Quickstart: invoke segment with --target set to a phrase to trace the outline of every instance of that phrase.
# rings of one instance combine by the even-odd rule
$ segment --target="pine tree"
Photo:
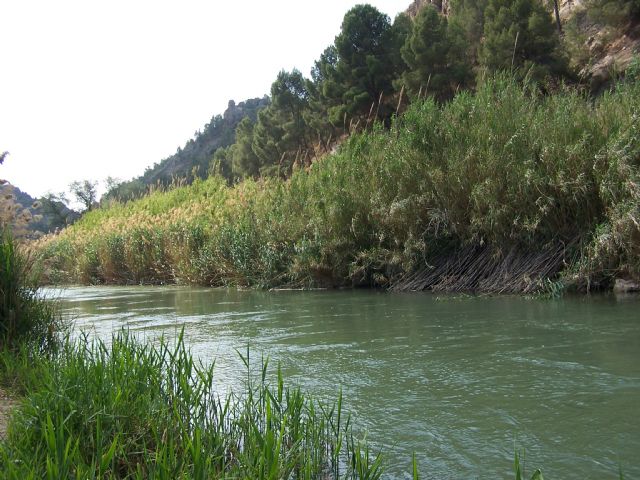
[[[432,94],[438,98],[443,99],[451,96],[459,86],[463,86],[471,76],[471,69],[466,57],[466,44],[463,31],[456,25],[450,25],[445,17],[438,13],[435,8],[428,6],[420,11],[415,20],[412,31],[401,50],[402,56],[408,67],[407,71],[403,73],[401,82],[411,95],[416,95],[420,92]]]
[[[335,40],[335,46],[338,58],[335,69],[330,72],[331,80],[325,93],[338,100],[337,105],[329,109],[333,124],[340,124],[345,114],[350,117],[368,112],[373,104],[377,105],[381,95],[391,96],[393,89],[392,83],[394,79],[395,62],[393,56],[392,28],[389,18],[370,5],[357,5],[345,14],[340,33]]]
[[[307,87],[307,82],[299,71],[295,69],[291,72],[281,71],[271,86],[271,105],[265,109],[259,112],[256,125],[253,131],[252,150],[260,161],[260,173],[271,172],[279,172],[284,175],[288,172],[294,159],[302,152],[307,152],[310,148],[310,136],[311,128],[306,124],[305,116],[310,108],[309,104],[310,94]],[[276,169],[270,168],[277,165]]]
[[[480,54],[480,64],[490,71],[517,69],[523,74],[527,74],[533,78],[540,80],[552,74],[563,74],[566,70],[566,63],[559,49],[559,38],[550,13],[538,0],[489,0],[485,12],[484,39]]]
[[[237,178],[258,177],[261,164],[259,159],[254,152],[252,147],[254,132],[254,123],[246,116],[238,125],[236,129],[236,142],[231,148],[232,168],[233,176]]]
[[[475,66],[478,62],[479,52],[484,30],[484,14],[487,4],[487,0],[451,0],[450,5],[450,13],[449,18],[450,24],[454,24],[463,30],[466,38],[467,48],[467,53],[470,63]]]

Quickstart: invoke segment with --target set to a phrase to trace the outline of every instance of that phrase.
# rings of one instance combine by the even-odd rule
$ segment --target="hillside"
[[[621,84],[617,91],[594,102],[569,89],[548,98],[501,75],[484,83],[475,94],[462,94],[440,107],[432,99],[413,103],[388,131],[379,126],[372,131],[353,135],[339,150],[304,169],[296,169],[290,179],[247,180],[230,187],[219,176],[165,192],[156,192],[137,201],[89,212],[75,225],[38,246],[52,281],[95,283],[168,283],[270,287],[373,286],[417,290],[531,293],[575,289],[610,288],[617,278],[640,281],[640,217],[638,185],[640,82]]]
[[[105,196],[105,200],[114,199],[125,200],[138,197],[146,192],[149,186],[161,184],[166,186],[175,180],[182,180],[190,183],[195,178],[205,178],[208,174],[209,164],[216,150],[232,145],[235,141],[235,130],[239,122],[245,118],[255,121],[259,110],[268,106],[270,100],[266,97],[247,100],[236,104],[233,100],[229,101],[228,107],[222,115],[216,115],[181,148],[174,154],[162,160],[146,170],[140,177],[121,184],[112,190]]]
[[[578,84],[597,96],[622,77],[640,51],[640,11],[635,0],[561,0],[557,1],[559,26],[555,19],[554,1],[524,1],[517,11],[506,12],[514,4],[500,0],[414,0],[403,14],[392,20],[366,5],[358,6],[345,15],[341,33],[317,60],[309,78],[296,70],[280,72],[270,88],[270,102],[259,115],[250,115],[233,142],[218,145],[234,147],[218,153],[217,162],[225,167],[215,170],[231,183],[250,177],[289,175],[295,165],[308,164],[333,149],[352,133],[366,128],[376,119],[388,125],[392,116],[402,111],[410,100],[425,94],[432,95],[439,100],[448,100],[460,89],[474,90],[477,81],[490,71],[508,68],[515,69],[552,89],[560,83]],[[214,149],[199,150],[197,144],[190,143],[176,155],[160,164],[168,168],[163,177],[179,176],[189,182],[194,176],[191,171],[196,165],[201,178]],[[141,182],[147,185],[158,180],[153,169]],[[363,24],[367,22],[378,25],[367,31]],[[430,9],[439,15],[424,15]]]
[[[375,75],[381,78],[370,84],[361,80],[374,72],[365,73],[369,67],[357,63],[340,65],[338,48],[343,42],[336,36],[336,45],[328,48],[317,61],[308,80],[299,71],[281,72],[271,88],[270,95],[235,104],[232,100],[224,114],[214,116],[209,123],[173,155],[148,168],[142,175],[111,190],[104,199],[125,200],[138,197],[148,191],[150,186],[189,183],[195,178],[205,178],[213,171],[224,176],[231,183],[243,178],[289,174],[295,163],[307,164],[331,150],[347,136],[369,124],[374,110],[378,119],[388,123],[390,116],[404,107],[408,96],[415,97],[424,86],[440,99],[448,99],[458,88],[474,88],[473,75],[482,75],[487,66],[480,45],[487,43],[483,15],[489,0],[414,0],[404,12],[415,24],[421,11],[431,7],[456,27],[437,25],[432,19],[427,27],[434,31],[413,47],[425,49],[431,43],[435,52],[413,52],[401,45],[412,27],[401,15],[392,22],[382,16],[376,21],[386,22],[388,31],[379,34],[380,38],[367,40],[356,49],[364,50],[379,41],[382,46],[367,55],[385,57],[388,73],[380,66],[375,66]],[[527,46],[524,33],[515,44],[509,39],[506,43],[505,60],[494,61],[491,69],[519,58],[522,68],[530,68],[531,63],[549,64],[553,78],[552,82],[579,82],[595,94],[600,93],[624,73],[640,50],[640,22],[629,14],[632,0],[559,0],[557,4],[562,29],[556,43]],[[548,28],[539,34],[546,36],[558,34],[553,18],[553,1],[541,2],[546,10]],[[363,36],[354,25],[350,27],[345,23],[342,28],[352,29],[350,43]],[[415,64],[424,61],[444,64],[436,69]],[[466,39],[450,38],[456,30],[466,30]],[[448,43],[468,42],[468,47],[451,49]],[[360,71],[355,79],[344,74],[350,67]],[[235,129],[244,117],[248,119],[237,138]],[[508,32],[509,37],[528,24],[522,22]],[[210,170],[215,152],[218,168]],[[358,15],[376,15],[364,9]],[[342,47],[345,60],[350,53]],[[414,72],[402,72],[412,65]],[[398,57],[397,61],[389,62],[390,57]],[[416,85],[415,75],[421,78]]]
[[[43,234],[50,233],[71,224],[79,218],[80,214],[72,210],[62,202],[58,200],[45,198],[35,199],[15,186],[8,183],[0,186],[0,195],[6,200],[10,202],[14,202],[20,211],[28,211],[28,217],[30,220],[25,226],[26,228],[25,235],[31,237],[37,237]]]

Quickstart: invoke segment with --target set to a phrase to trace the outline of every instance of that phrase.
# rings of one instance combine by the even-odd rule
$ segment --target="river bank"
[[[379,126],[348,139],[338,151],[294,172],[290,179],[248,180],[231,187],[218,177],[91,211],[76,224],[35,246],[50,282],[93,284],[176,284],[296,288],[349,286],[443,291],[533,293],[611,289],[617,279],[640,281],[640,171],[640,84],[625,83],[594,101],[571,88],[547,95],[505,77],[495,77],[482,84],[475,93],[464,92],[442,106],[431,100],[416,102],[387,130]]]

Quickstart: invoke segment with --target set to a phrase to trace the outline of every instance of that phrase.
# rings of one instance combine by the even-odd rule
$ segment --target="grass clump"
[[[272,385],[267,378],[268,361],[263,362],[255,376],[247,355],[243,357],[248,373],[246,388],[241,394],[222,397],[217,394],[213,366],[204,366],[194,361],[181,338],[173,345],[163,342],[158,346],[142,344],[123,332],[113,338],[111,344],[85,338],[73,344],[67,343],[54,358],[34,357],[25,365],[25,356],[3,356],[4,369],[21,372],[27,394],[9,429],[7,438],[0,446],[0,470],[9,478],[257,478],[378,478],[381,472],[380,457],[370,455],[368,448],[354,438],[349,419],[344,419],[341,397],[331,409],[312,400],[299,390],[286,387],[279,371]]]
[[[9,232],[1,232],[0,249],[0,350],[10,350],[14,351],[25,346],[43,352],[53,349],[56,344],[58,331],[61,326],[61,319],[56,313],[54,305],[39,296],[38,291],[39,286],[37,273],[34,263],[26,253],[22,251]]]

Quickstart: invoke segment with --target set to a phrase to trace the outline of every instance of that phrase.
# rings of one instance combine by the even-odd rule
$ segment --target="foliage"
[[[367,447],[354,436],[350,421],[342,410],[342,399],[329,406],[313,401],[299,390],[286,387],[279,368],[272,382],[267,358],[257,365],[249,359],[249,351],[241,357],[247,369],[247,382],[243,392],[222,397],[218,394],[213,365],[201,365],[193,359],[181,336],[173,346],[163,340],[158,347],[141,343],[123,332],[108,344],[83,338],[76,343],[67,343],[59,354],[51,358],[2,355],[2,362],[7,373],[21,374],[27,395],[9,430],[7,440],[0,444],[0,468],[8,478],[195,478],[284,478],[307,479],[318,478],[375,479],[380,477],[380,456],[371,456]]]
[[[566,271],[568,283],[583,285],[591,279],[628,275],[640,279],[637,230],[637,130],[640,107],[640,85],[629,81],[595,103],[570,89],[545,97],[533,86],[523,86],[510,77],[498,76],[480,85],[476,94],[463,92],[442,106],[431,100],[414,102],[388,131],[379,124],[371,131],[351,136],[335,154],[324,157],[306,169],[295,169],[289,179],[248,180],[229,188],[219,176],[166,192],[157,192],[138,201],[90,212],[60,236],[40,242],[39,253],[53,278],[115,283],[162,283],[167,281],[211,285],[299,286],[384,285],[445,253],[464,245],[490,245],[499,251],[513,246],[538,252],[561,242],[583,252],[582,268]]]
[[[470,76],[470,65],[466,57],[467,48],[463,32],[455,23],[449,23],[445,17],[439,14],[435,8],[423,8],[416,18],[411,32],[401,50],[402,57],[408,66],[407,70],[402,74],[401,82],[411,95],[415,96],[421,93],[433,93],[436,98],[442,99],[451,97],[457,88],[464,87]]]
[[[49,351],[56,346],[58,330],[63,326],[52,304],[41,298],[38,292],[38,276],[33,263],[27,254],[23,252],[6,229],[2,234],[0,246],[0,350],[4,349],[13,350],[19,346],[25,344],[40,351]]]
[[[542,80],[553,74],[560,75],[566,70],[565,61],[559,50],[559,37],[550,14],[538,0],[488,0],[484,16],[484,37],[480,55],[480,64],[491,71],[518,69],[532,78]]]
[[[291,72],[281,71],[271,88],[271,105],[259,113],[252,146],[255,153],[260,159],[262,164],[267,166],[278,165],[282,170],[282,174],[290,172],[292,164],[302,151],[309,152],[311,141],[311,130],[306,121],[305,114],[310,108],[309,99],[310,95],[305,79],[297,69]]]
[[[450,21],[465,33],[466,43],[468,47],[467,54],[470,64],[475,66],[478,62],[479,51],[484,31],[484,14],[488,0],[451,0],[450,5]]]
[[[629,26],[630,21],[640,19],[640,0],[588,0],[587,4],[589,17],[596,21],[602,22],[608,25],[625,28]]]
[[[83,207],[85,211],[91,210],[97,202],[97,181],[84,180],[82,181],[74,181],[69,185],[69,189],[76,199]]]
[[[334,70],[329,70],[333,78],[334,97],[338,97],[340,101],[339,106],[331,108],[329,112],[332,122],[338,125],[345,114],[350,118],[355,115],[368,113],[372,104],[378,107],[379,115],[385,116],[384,103],[380,102],[381,95],[390,95],[393,91],[392,81],[398,76],[395,68],[399,51],[394,51],[393,47],[397,48],[398,42],[394,41],[392,26],[389,18],[370,5],[356,5],[344,15],[340,33],[335,40],[335,47],[337,55],[337,62]]]
[[[238,125],[236,129],[236,143],[231,147],[232,165],[232,172],[236,178],[254,178],[258,176],[261,164],[260,159],[254,152],[252,147],[254,136],[255,125],[250,119],[245,117]]]

